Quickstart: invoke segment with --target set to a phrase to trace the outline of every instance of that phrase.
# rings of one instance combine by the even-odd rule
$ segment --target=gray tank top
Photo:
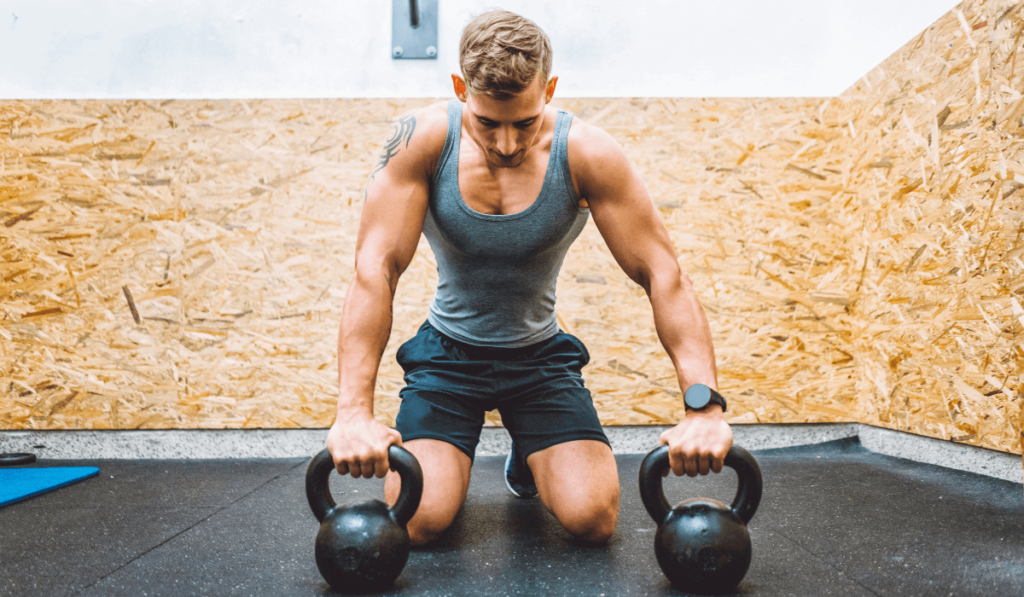
[[[555,313],[555,293],[556,279],[566,252],[585,226],[590,210],[580,207],[570,176],[566,149],[572,114],[558,110],[548,166],[540,194],[529,208],[516,214],[493,215],[476,212],[464,202],[458,186],[458,167],[461,134],[462,102],[453,99],[448,106],[448,131],[432,184],[423,231],[436,257],[439,282],[428,316],[430,324],[447,336],[469,344],[494,347],[521,347],[545,340],[559,333]]]

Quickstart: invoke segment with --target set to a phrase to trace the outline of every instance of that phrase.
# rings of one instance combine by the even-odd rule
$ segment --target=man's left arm
[[[628,276],[645,290],[651,302],[658,337],[674,364],[681,390],[685,391],[693,384],[702,383],[717,391],[717,375],[710,326],[688,275],[680,269],[667,231],[649,196],[646,187],[616,141],[604,131],[594,126],[575,122],[569,141],[569,163],[581,195],[588,203],[596,225],[618,264]],[[684,420],[661,435],[661,443],[669,445],[671,470],[677,475],[694,475],[721,471],[725,456],[732,444],[732,431],[724,419],[721,405],[712,404],[700,411],[688,410]]]

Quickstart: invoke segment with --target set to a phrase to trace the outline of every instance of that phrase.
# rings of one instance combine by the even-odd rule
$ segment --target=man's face
[[[492,167],[505,168],[515,168],[523,162],[529,149],[534,143],[542,126],[545,107],[554,91],[555,77],[547,83],[539,75],[532,85],[507,100],[498,100],[488,96],[463,94],[464,100],[468,106],[469,128],[474,138],[485,151],[487,161]]]

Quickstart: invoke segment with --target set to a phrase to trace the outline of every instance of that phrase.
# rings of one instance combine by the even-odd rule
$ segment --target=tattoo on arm
[[[417,119],[410,113],[394,122],[378,162],[370,176],[370,181],[374,180],[375,174],[384,168],[398,152],[404,139],[406,149],[415,129]],[[388,316],[386,328],[381,330],[382,338],[380,343],[382,356],[390,335],[393,318],[393,302],[395,290],[392,285],[391,275],[385,274],[392,300],[387,302],[388,310]],[[364,191],[364,204],[368,196],[368,184]]]
[[[388,163],[399,151],[400,145],[404,139],[406,149],[416,127],[416,119],[411,113],[401,118],[393,124],[379,160],[370,176],[371,181],[375,174],[384,168]]]

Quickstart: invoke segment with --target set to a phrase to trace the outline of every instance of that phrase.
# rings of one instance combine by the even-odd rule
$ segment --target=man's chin
[[[519,158],[512,160],[503,160],[499,158],[492,158],[490,161],[491,165],[497,168],[514,168],[518,166],[522,163],[523,159]]]

